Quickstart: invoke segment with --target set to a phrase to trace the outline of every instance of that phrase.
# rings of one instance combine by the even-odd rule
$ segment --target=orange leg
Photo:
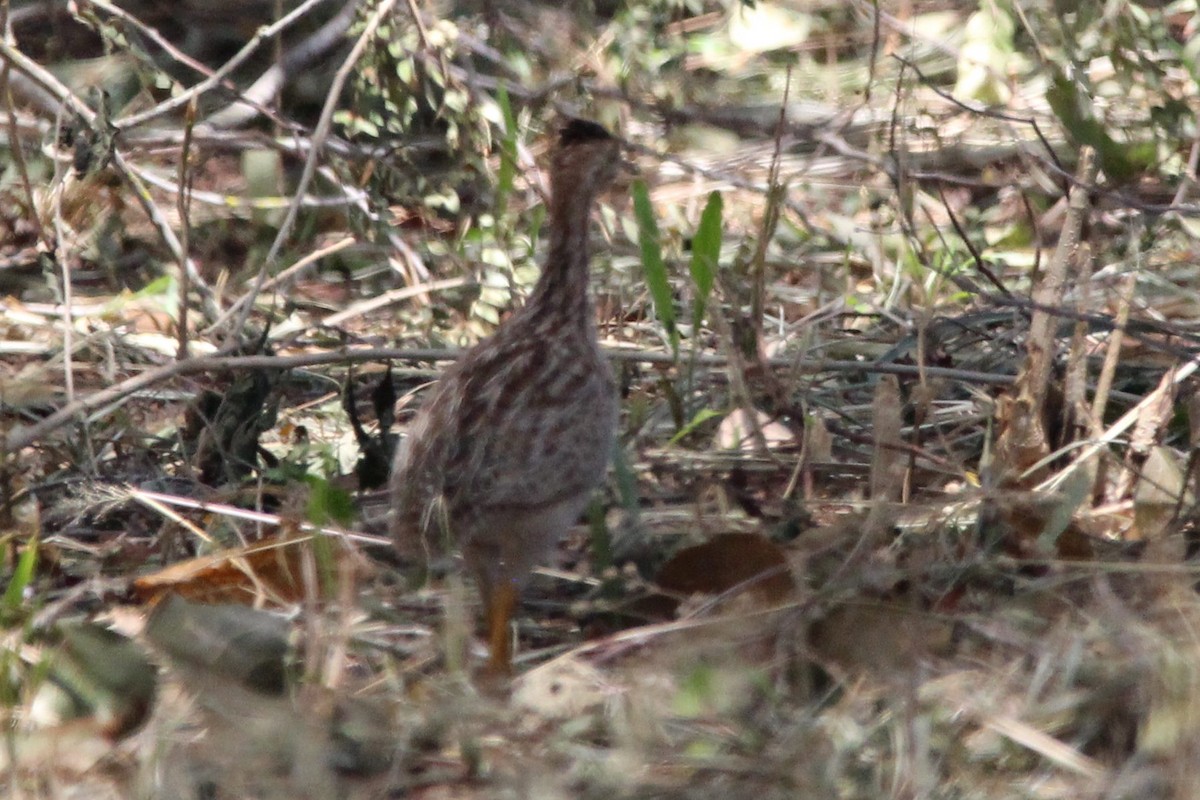
[[[510,636],[510,625],[518,599],[518,590],[512,582],[501,581],[499,586],[492,591],[487,599],[488,633],[490,656],[486,670],[489,675],[510,675],[512,671]]]

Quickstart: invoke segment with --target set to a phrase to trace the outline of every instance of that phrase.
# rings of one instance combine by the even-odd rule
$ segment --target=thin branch
[[[321,324],[328,326],[337,326],[348,320],[381,308],[431,292],[476,285],[474,279],[467,276],[462,276],[419,284],[392,290],[356,303],[321,320]]]
[[[324,140],[328,137],[334,112],[338,104],[343,87],[383,20],[394,8],[396,0],[382,0],[368,21],[362,33],[334,77],[317,125],[312,138],[313,145],[305,164],[296,192],[297,197],[303,196],[314,176]],[[294,202],[289,205],[288,211],[255,279],[254,287],[248,295],[240,300],[240,308],[234,306],[214,324],[218,325],[237,314],[229,333],[230,340],[239,337],[253,307],[253,303],[266,281],[271,266],[275,263],[284,244],[289,238],[299,212],[300,203]]]
[[[209,75],[206,79],[181,93],[147,110],[118,119],[114,124],[121,129],[132,128],[186,106],[194,97],[198,97],[218,85],[223,85],[237,92],[237,87],[224,80],[263,44],[307,15],[310,10],[327,0],[306,0],[287,15],[271,25],[259,29],[251,39],[232,57],[214,72],[209,73],[203,65],[196,65],[197,70]],[[138,25],[143,31],[152,30],[115,6],[101,0],[89,0],[96,6],[117,17]],[[168,48],[166,51],[174,56],[177,51]],[[190,64],[190,60],[180,59],[182,63]]]
[[[308,253],[291,266],[281,271],[264,285],[263,291],[271,291],[284,282],[298,279],[309,267],[321,260],[344,250],[355,244],[356,239],[350,235],[332,244]]]
[[[217,514],[233,519],[241,519],[277,527],[286,524],[294,524],[294,520],[286,520],[281,516],[220,503],[213,503],[186,497],[150,491],[131,486],[125,486],[129,499],[153,506],[171,506],[196,510],[209,514]],[[378,546],[389,546],[392,542],[391,538],[333,528],[324,528],[301,522],[298,526],[299,530],[309,533],[323,533],[343,540]]]
[[[4,439],[0,455],[15,453],[74,420],[157,384],[185,375],[240,369],[292,369],[324,365],[392,361],[414,362],[433,361],[454,361],[463,354],[459,349],[360,348],[285,356],[258,355],[250,356],[212,355],[175,361],[139,374],[75,401],[31,425],[12,428]],[[870,364],[854,361],[801,360],[776,357],[762,361],[772,367],[815,373],[828,372],[867,374],[891,374],[915,376],[922,371],[929,376],[973,383],[1004,386],[1012,384],[1015,376],[966,370],[902,364]],[[668,352],[616,349],[606,349],[605,355],[612,360],[667,365],[677,364],[675,355]],[[698,364],[724,367],[729,360],[719,355],[705,353],[695,357]]]
[[[210,115],[203,123],[208,128],[233,128],[248,124],[260,113],[266,113],[278,123],[275,115],[268,110],[267,104],[273,104],[288,78],[302,70],[319,57],[343,42],[345,34],[353,23],[359,0],[348,0],[337,14],[303,41],[286,51],[228,106]]]
[[[950,206],[942,188],[938,185],[938,195],[952,225],[960,239],[967,248],[975,264],[977,271],[981,274],[1001,293],[1008,296],[1012,294],[999,278],[986,264],[980,252],[961,225],[953,210]]]

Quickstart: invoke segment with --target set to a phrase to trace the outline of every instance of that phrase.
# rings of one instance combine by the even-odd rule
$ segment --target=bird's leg
[[[486,595],[489,650],[490,654],[486,670],[491,675],[510,675],[512,670],[511,655],[510,625],[517,604],[518,590],[514,582],[502,579],[498,584],[490,588]]]

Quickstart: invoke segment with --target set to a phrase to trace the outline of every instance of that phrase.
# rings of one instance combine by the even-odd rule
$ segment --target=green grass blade
[[[517,121],[507,92],[502,85],[497,94],[496,98],[504,123],[504,131],[500,146],[500,163],[497,176],[496,195],[494,205],[494,213],[497,224],[501,225],[507,210],[507,201],[513,190],[515,178],[517,158]]]
[[[36,538],[31,538],[26,544],[4,594],[2,602],[5,613],[10,614],[17,611],[24,601],[25,590],[31,585],[37,561],[38,545]]]
[[[700,223],[692,240],[692,255],[689,267],[696,292],[694,314],[694,323],[698,326],[702,319],[715,279],[715,275],[719,264],[722,235],[723,200],[719,192],[713,190],[701,215]]]
[[[712,419],[722,417],[727,413],[707,408],[702,408],[693,417],[691,421],[681,428],[678,431],[668,442],[668,446],[674,446],[695,431],[702,425]]]
[[[646,281],[658,318],[668,332],[673,350],[678,355],[678,335],[672,293],[661,249],[660,235],[651,205],[646,184],[641,180],[633,182],[632,191],[634,210],[638,228],[638,235]]]
[[[600,574],[613,565],[613,559],[611,533],[608,528],[606,520],[606,510],[604,504],[597,497],[593,497],[587,509],[587,517],[590,533],[593,568],[595,574]]]

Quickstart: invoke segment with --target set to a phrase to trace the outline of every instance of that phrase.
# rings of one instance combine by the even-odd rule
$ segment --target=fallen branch
[[[3,440],[0,455],[12,454],[35,443],[48,434],[95,411],[157,384],[186,375],[237,369],[291,369],[333,364],[394,361],[413,362],[444,362],[456,360],[462,353],[462,349],[426,348],[360,348],[284,356],[262,355],[242,356],[220,355],[199,356],[170,363],[132,377],[70,403],[32,425],[15,427]],[[861,362],[774,358],[762,362],[773,367],[813,373],[830,372],[916,376],[920,374],[972,383],[994,385],[1009,385],[1015,380],[1012,375],[904,364],[870,364]],[[612,360],[667,365],[679,363],[673,354],[666,352],[606,348],[606,356]],[[695,363],[710,366],[725,366],[727,358],[715,354],[698,354]]]

